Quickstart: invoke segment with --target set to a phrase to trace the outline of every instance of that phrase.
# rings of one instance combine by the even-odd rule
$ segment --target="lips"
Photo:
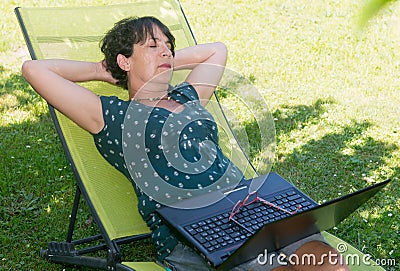
[[[170,69],[171,68],[171,64],[167,63],[164,63],[159,66],[161,68],[165,68]]]

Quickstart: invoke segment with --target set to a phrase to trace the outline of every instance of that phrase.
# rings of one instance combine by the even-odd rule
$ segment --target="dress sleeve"
[[[93,135],[94,141],[98,150],[107,161],[112,165],[121,171],[125,171],[122,147],[122,132],[123,124],[127,106],[125,101],[121,100],[114,96],[109,97],[105,96],[100,97],[101,100],[103,113],[104,125],[103,129],[98,133]]]
[[[107,97],[109,96],[99,96],[102,104],[102,110],[104,122],[104,126],[102,130],[97,134],[99,135],[107,131],[121,131],[121,126],[124,120],[126,110],[125,102],[117,97],[113,96]]]

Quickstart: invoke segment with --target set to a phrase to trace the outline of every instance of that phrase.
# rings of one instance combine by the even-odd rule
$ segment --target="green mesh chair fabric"
[[[176,39],[176,45],[177,49],[196,44],[194,37],[178,2],[174,0],[150,0],[128,4],[94,7],[56,8],[17,8],[17,13],[28,46],[33,59],[58,58],[92,61],[98,61],[102,59],[101,53],[99,49],[99,42],[105,32],[112,27],[116,21],[129,16],[139,16],[152,15],[164,22],[172,31]],[[137,210],[137,200],[131,183],[123,175],[108,164],[100,155],[94,146],[92,136],[73,123],[67,118],[55,110],[53,118],[78,182],[79,187],[84,191],[85,200],[91,205],[105,239],[114,240],[135,235],[148,233],[149,230],[141,218]],[[208,107],[221,127],[220,141],[223,148],[229,155],[232,161],[243,170],[247,178],[254,177],[257,173],[238,144],[215,97]],[[127,92],[121,89],[102,82],[92,82],[82,84],[100,95],[115,95],[121,98],[127,98]],[[165,270],[154,263],[132,262],[121,263],[131,270]],[[343,241],[327,233],[323,233],[334,247]],[[377,267],[354,265],[351,270],[384,270]],[[178,83],[184,78],[185,72],[174,73],[173,82]],[[362,255],[357,249],[352,248],[351,253]]]

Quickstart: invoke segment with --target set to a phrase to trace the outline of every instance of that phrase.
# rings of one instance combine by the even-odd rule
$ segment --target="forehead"
[[[169,39],[168,38],[158,26],[153,24],[152,30],[152,34],[151,32],[147,33],[146,41],[147,40],[156,40],[169,41]]]

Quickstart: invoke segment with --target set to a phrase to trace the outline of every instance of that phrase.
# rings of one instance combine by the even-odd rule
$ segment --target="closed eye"
[[[161,39],[155,38],[153,39],[149,42],[149,47],[152,48],[157,48],[160,42],[163,42],[159,40]],[[170,51],[172,48],[172,44],[168,41],[166,41],[165,44]]]

